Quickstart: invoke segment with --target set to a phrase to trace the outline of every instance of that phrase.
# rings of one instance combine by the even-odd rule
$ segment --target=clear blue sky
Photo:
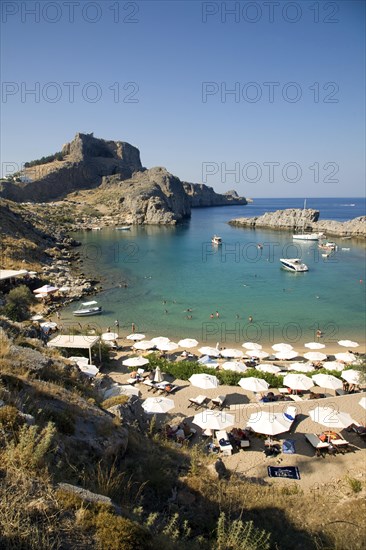
[[[87,2],[2,2],[1,74],[2,80],[2,108],[1,149],[2,162],[25,162],[57,151],[78,132],[93,132],[96,137],[127,141],[139,147],[143,165],[149,167],[161,165],[185,181],[204,182],[220,191],[234,188],[242,195],[252,197],[287,196],[363,196],[365,192],[365,2],[351,0],[336,2],[299,0],[292,3],[277,1],[271,10],[267,2],[241,2],[157,1],[129,2],[117,1]],[[71,85],[66,82],[79,82],[74,88],[74,101],[70,103]],[[269,97],[269,82],[274,82],[272,102]],[[36,97],[25,92],[38,86]],[[276,163],[271,179],[268,163]],[[236,14],[225,13],[228,8],[238,7]],[[236,89],[237,95],[224,93],[229,89]],[[93,102],[96,93],[101,94],[100,100]],[[299,101],[290,101],[299,94]],[[237,171],[226,175],[225,170]]]

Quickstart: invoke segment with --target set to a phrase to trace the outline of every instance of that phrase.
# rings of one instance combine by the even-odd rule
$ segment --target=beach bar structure
[[[97,344],[99,344],[99,359],[101,362],[101,342],[99,336],[89,335],[81,335],[70,334],[66,335],[59,335],[54,338],[47,343],[47,347],[52,347],[78,349],[88,349],[89,353],[89,364],[92,364],[92,358],[91,351],[93,347]]]
[[[19,270],[1,269],[0,267],[0,281],[21,277],[29,274],[30,273],[26,270]]]

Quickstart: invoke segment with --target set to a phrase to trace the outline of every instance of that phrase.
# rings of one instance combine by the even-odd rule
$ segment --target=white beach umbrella
[[[163,351],[171,352],[176,350],[179,347],[177,343],[169,341],[169,342],[163,344],[159,344],[156,346],[158,350]]]
[[[265,391],[269,388],[269,384],[263,379],[254,377],[249,377],[245,378],[241,378],[238,384],[244,389],[249,391],[256,392],[261,392]]]
[[[50,285],[43,285],[43,286],[33,291],[36,294],[50,294],[55,292],[60,289],[57,287]]]
[[[41,324],[40,322],[40,327],[44,328],[45,329],[53,329],[57,328],[57,323],[53,322],[42,322]]]
[[[179,346],[185,349],[186,348],[192,348],[197,346],[198,345],[198,341],[194,339],[187,338],[179,341],[178,344]]]
[[[361,383],[362,376],[362,372],[352,369],[347,369],[349,370],[344,370],[341,375],[342,378],[351,384],[355,384],[357,385]]]
[[[131,357],[133,358],[129,358],[123,361],[122,364],[128,367],[141,367],[148,364],[149,362],[150,361],[146,358],[142,357]]]
[[[205,346],[200,348],[199,347],[199,352],[203,354],[203,355],[207,355],[215,357],[219,357],[220,353],[221,352],[217,349],[212,347]]]
[[[332,389],[334,390],[339,389],[343,387],[343,385],[342,381],[335,377],[336,376],[325,374],[317,374],[312,376],[313,381],[319,386],[326,389]]]
[[[272,346],[272,349],[275,351],[280,352],[285,351],[289,351],[293,349],[293,348],[294,347],[289,344],[284,343],[280,343]]]
[[[216,376],[205,374],[193,374],[189,379],[190,382],[193,386],[198,387],[204,389],[216,388],[219,384],[219,381]]]
[[[235,416],[231,414],[220,411],[206,410],[195,415],[192,422],[203,429],[220,430],[226,429],[231,426],[235,423]]]
[[[227,358],[239,358],[243,357],[243,352],[239,350],[229,348],[221,351],[221,356]]]
[[[136,343],[132,346],[136,349],[143,350],[147,350],[152,349],[156,347],[154,343],[154,342],[147,340],[143,340],[141,341]]]
[[[338,344],[344,347],[350,348],[354,348],[359,346],[359,344],[357,342],[349,340],[342,340],[338,341]]]
[[[308,390],[314,386],[313,380],[307,376],[303,374],[289,374],[284,377],[283,381],[284,385],[292,389],[297,390]]]
[[[255,432],[266,435],[271,436],[279,434],[287,431],[291,428],[292,421],[288,418],[282,413],[274,413],[267,411],[262,410],[251,414],[247,423],[247,427],[252,428]]]
[[[339,372],[343,371],[345,364],[338,361],[327,361],[325,362],[324,363],[323,368],[327,370],[333,370]]]
[[[335,358],[340,361],[342,361],[346,363],[351,363],[355,361],[356,360],[356,356],[355,355],[351,353],[346,352],[344,353],[339,353],[335,354]]]
[[[261,364],[256,367],[256,371],[257,370],[261,372],[265,372],[273,374],[276,374],[281,371],[281,368],[277,366],[270,364]]]
[[[32,321],[40,321],[44,318],[43,315],[39,314],[35,314],[37,315],[33,315],[30,319]]]
[[[112,341],[117,339],[118,338],[118,334],[113,332],[106,332],[108,333],[103,333],[101,336],[102,340],[107,341]]]
[[[155,370],[154,378],[154,382],[155,382],[159,383],[163,381],[163,376],[161,370],[159,366],[157,366]]]
[[[139,390],[135,387],[131,385],[127,385],[113,384],[111,387],[105,390],[103,398],[106,399],[117,396],[122,395],[128,395],[128,396],[132,395],[139,396]]]
[[[248,357],[253,357],[257,358],[262,359],[269,357],[269,354],[266,352],[262,350],[253,350],[255,349],[251,350],[244,354]]]
[[[325,407],[318,405],[313,409],[308,412],[312,420],[327,427],[337,429],[344,429],[355,423],[355,420],[348,413],[342,412],[336,410],[332,407]]]
[[[276,358],[280,360],[290,360],[298,356],[300,354],[294,350],[283,350],[285,351],[277,352],[275,355]]]
[[[302,372],[300,373],[313,372],[315,369],[316,368],[312,365],[308,363],[302,363],[299,362],[291,364],[288,368],[288,370],[293,371]]]
[[[79,363],[78,366],[79,370],[83,372],[85,374],[90,377],[94,377],[95,375],[99,373],[99,369],[94,365],[84,364],[86,363]]]
[[[366,397],[362,397],[359,402],[358,404],[363,408],[366,409]]]
[[[319,352],[308,352],[303,355],[305,358],[311,361],[322,361],[326,359],[327,357],[327,355],[323,353]]]
[[[209,368],[217,368],[219,365],[220,364],[215,361],[214,361],[207,355],[202,357],[197,361],[197,362]]]
[[[232,361],[234,362],[226,362],[222,364],[222,368],[225,370],[230,370],[236,372],[245,372],[249,369],[248,368],[244,363],[236,361]]]
[[[175,407],[174,402],[172,399],[161,397],[152,397],[147,399],[143,402],[142,407],[146,413],[150,414],[154,414],[165,413]]]
[[[325,345],[321,343],[317,342],[311,342],[309,343],[305,343],[304,345],[305,347],[313,350],[317,349],[321,349],[325,348]]]
[[[242,347],[249,350],[261,350],[263,346],[257,343],[251,342],[247,342],[243,344],[242,343]]]
[[[169,338],[160,336],[151,339],[151,343],[152,341],[156,346],[168,343],[170,340]]]
[[[87,357],[79,356],[72,356],[67,359],[74,362],[79,366],[79,364],[87,364],[89,363],[89,359]]]
[[[139,341],[144,339],[145,337],[145,335],[144,334],[134,333],[127,336],[126,339],[133,341]]]

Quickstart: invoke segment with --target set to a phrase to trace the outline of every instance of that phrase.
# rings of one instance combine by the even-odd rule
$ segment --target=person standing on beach
[[[131,326],[132,332],[133,333],[135,333],[135,324],[132,322]]]

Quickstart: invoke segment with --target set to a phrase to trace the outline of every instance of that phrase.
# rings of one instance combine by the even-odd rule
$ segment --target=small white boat
[[[85,302],[81,304],[80,308],[74,311],[73,310],[73,315],[76,316],[88,316],[100,314],[102,313],[102,307],[98,306],[96,301],[88,301],[90,302]]]
[[[308,271],[308,268],[306,264],[302,263],[300,259],[296,258],[295,259],[291,259],[281,258],[280,261],[282,265],[283,268],[289,271],[294,272],[304,272]]]
[[[335,242],[327,241],[325,242],[323,242],[318,245],[319,248],[324,250],[331,251],[337,250],[337,246]]]
[[[129,230],[132,228],[129,226],[123,226],[121,227],[116,227],[116,230],[125,231]]]
[[[341,248],[342,251],[350,251],[350,248],[343,248],[345,247]]]
[[[221,245],[222,243],[222,238],[216,235],[215,234],[212,238],[211,243],[217,245]]]
[[[293,239],[296,240],[312,241],[316,241],[323,237],[325,235],[322,233],[301,233],[299,234],[293,234]]]

